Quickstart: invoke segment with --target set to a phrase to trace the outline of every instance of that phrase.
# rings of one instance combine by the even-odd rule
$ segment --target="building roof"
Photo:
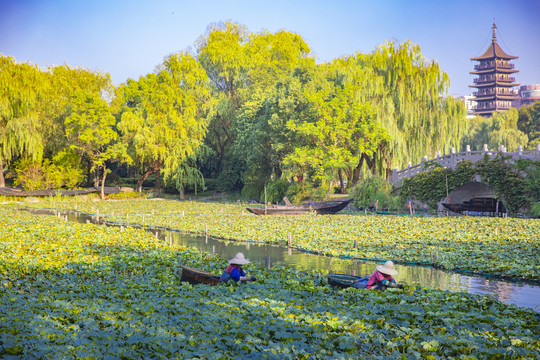
[[[493,27],[492,43],[488,48],[483,55],[476,57],[471,58],[471,60],[482,60],[496,58],[509,60],[518,58],[518,56],[514,56],[506,54],[497,43],[496,32],[496,25],[494,22]]]

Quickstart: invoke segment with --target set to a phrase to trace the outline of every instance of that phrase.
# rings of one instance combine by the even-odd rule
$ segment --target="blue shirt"
[[[224,271],[222,275],[221,276],[221,280],[222,282],[226,282],[231,279],[236,282],[240,280],[240,277],[246,276],[246,275],[243,269],[237,266],[233,265],[229,265]]]

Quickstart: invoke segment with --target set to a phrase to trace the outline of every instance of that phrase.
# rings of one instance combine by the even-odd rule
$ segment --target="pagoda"
[[[520,85],[515,82],[515,77],[509,76],[513,73],[518,72],[510,61],[519,57],[506,54],[497,43],[496,32],[497,26],[494,22],[493,27],[492,43],[482,56],[470,58],[479,62],[470,73],[479,76],[473,80],[474,84],[469,86],[478,90],[473,93],[476,106],[473,114],[487,117],[491,116],[493,112],[500,112],[505,111],[511,108],[512,102],[519,99],[517,92],[511,88]]]

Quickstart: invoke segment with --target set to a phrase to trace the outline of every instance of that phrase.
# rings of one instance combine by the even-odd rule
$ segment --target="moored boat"
[[[190,267],[182,265],[179,266],[182,268],[182,272],[180,280],[183,281],[188,282],[191,284],[203,284],[216,285],[221,282],[220,276],[204,271]]]
[[[264,208],[255,208],[251,207],[246,209],[252,213],[259,215],[298,215],[310,213],[323,214],[334,214],[344,209],[353,199],[345,199],[347,200],[330,201],[310,203],[299,205],[277,205],[267,206]]]
[[[468,201],[464,201],[463,203],[442,203],[443,206],[449,210],[458,213],[474,212],[479,213],[492,213],[497,214],[507,212],[503,204],[503,203],[494,198],[473,198]]]

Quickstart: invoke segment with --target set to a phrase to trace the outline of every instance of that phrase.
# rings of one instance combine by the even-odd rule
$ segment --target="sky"
[[[230,21],[245,25],[250,32],[285,30],[300,34],[307,43],[319,63],[360,52],[369,53],[389,39],[401,43],[407,40],[419,45],[424,58],[437,61],[452,80],[448,94],[454,96],[470,95],[474,76],[469,73],[477,62],[471,61],[471,57],[481,55],[491,43],[492,23],[496,21],[498,44],[509,54],[519,56],[513,63],[520,72],[514,76],[520,84],[540,84],[540,0],[454,0],[450,1],[424,0],[311,0],[307,1],[283,0],[220,0],[147,0],[0,0],[0,53],[14,58],[20,62],[30,62],[43,67],[66,64],[109,73],[116,86],[129,78],[136,79],[149,73],[169,54],[193,48],[198,38],[207,32],[209,25],[221,22]]]

